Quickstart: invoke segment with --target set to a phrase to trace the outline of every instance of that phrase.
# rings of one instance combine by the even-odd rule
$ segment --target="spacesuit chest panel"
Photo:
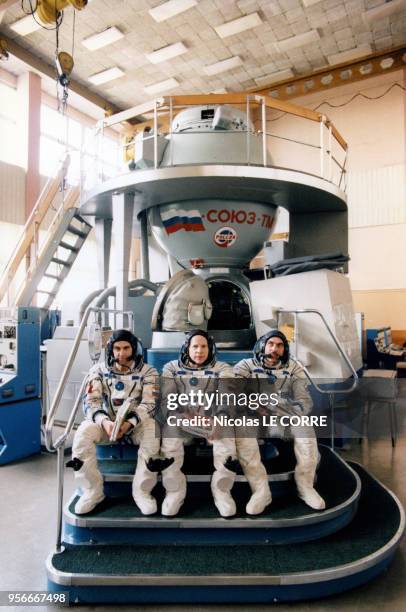
[[[134,399],[135,404],[137,404],[141,401],[143,385],[143,376],[139,374],[130,373],[127,375],[119,375],[109,372],[104,376],[103,385],[105,391],[106,391],[105,395],[109,400],[110,407],[113,413],[115,414],[120,406],[130,397]]]
[[[275,369],[267,371],[263,368],[257,367],[252,372],[253,377],[257,379],[261,392],[267,392],[265,387],[269,387],[269,392],[272,392],[285,395],[284,394],[289,394],[291,373],[287,370],[281,369]]]
[[[189,370],[179,370],[174,373],[174,380],[176,387],[178,393],[190,393],[190,391],[196,391],[200,390],[206,393],[214,393],[218,387],[219,373],[212,370],[197,369],[193,370],[187,369]]]

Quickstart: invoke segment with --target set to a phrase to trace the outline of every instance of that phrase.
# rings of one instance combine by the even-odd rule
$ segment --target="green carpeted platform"
[[[342,461],[335,456],[326,446],[320,447],[321,459],[317,479],[317,489],[326,501],[327,508],[333,508],[344,502],[354,494],[357,483],[355,477]],[[193,487],[189,486],[189,493],[178,517],[190,519],[218,518],[219,514],[213,503],[209,483],[196,483]],[[268,519],[288,519],[302,517],[314,514],[314,510],[305,505],[297,496],[292,485],[290,494],[286,497],[275,497],[271,505],[266,509],[264,513],[256,517],[249,517],[250,521]],[[113,519],[111,518],[130,519],[142,516],[132,499],[132,496],[116,498],[108,498],[91,513],[85,517]],[[247,483],[236,483],[233,489],[233,495],[237,503],[238,512],[236,516],[242,518],[247,518],[245,507],[250,495],[250,490]],[[161,503],[164,493],[159,483],[153,493]],[[69,506],[69,511],[74,514],[74,507],[78,497],[74,497]],[[132,466],[134,462],[126,462]],[[108,464],[108,460],[103,462]],[[166,517],[161,517],[166,521]]]
[[[52,556],[52,565],[58,571],[79,574],[129,575],[134,574],[199,576],[220,574],[231,575],[280,575],[326,569],[353,562],[373,553],[386,545],[398,530],[400,523],[400,512],[395,499],[360,466],[352,465],[362,480],[362,491],[357,515],[349,525],[336,533],[316,541],[280,546],[267,545],[245,546],[200,546],[198,552],[194,546],[112,546],[75,546],[67,545],[64,553]],[[332,481],[332,490],[336,485],[334,476],[328,470],[324,477],[320,479],[320,491],[327,481]]]
[[[110,475],[114,474],[131,475],[135,472],[136,460],[126,457],[126,446],[115,448],[110,445],[102,445],[98,447],[98,462],[102,473]],[[211,475],[213,471],[213,462],[212,447],[198,440],[194,440],[193,444],[185,446],[185,453],[183,470],[186,475]],[[267,446],[261,446],[262,456],[263,462],[269,474],[287,473],[294,470],[296,462],[293,450],[293,445],[291,441],[275,440],[272,445],[277,448],[279,455],[271,459],[266,458]],[[239,466],[237,474],[241,475],[242,471]],[[131,448],[127,450],[133,451],[135,449]],[[120,456],[122,453],[124,457]]]

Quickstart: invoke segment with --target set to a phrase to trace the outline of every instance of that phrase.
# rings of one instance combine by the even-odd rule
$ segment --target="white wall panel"
[[[361,171],[348,172],[348,192],[349,228],[406,223],[406,177],[404,164],[398,164]]]
[[[24,224],[25,216],[25,171],[21,167],[0,162],[0,221],[18,224]]]

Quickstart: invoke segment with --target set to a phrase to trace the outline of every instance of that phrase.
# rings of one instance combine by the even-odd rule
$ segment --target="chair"
[[[362,379],[363,396],[366,403],[365,404],[363,419],[363,429],[368,437],[370,411],[372,403],[377,403],[386,404],[388,408],[392,445],[393,449],[396,445],[398,429],[397,426],[396,403],[397,393],[397,372],[393,370],[372,369],[364,371]]]

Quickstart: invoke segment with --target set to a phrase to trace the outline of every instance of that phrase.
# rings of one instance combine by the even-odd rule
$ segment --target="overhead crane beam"
[[[39,58],[11,39],[1,34],[1,38],[7,42],[8,52],[16,57],[38,72],[53,79],[56,79],[56,70],[54,66]],[[122,110],[101,96],[91,91],[78,82],[72,79],[69,84],[69,89],[97,106],[103,109],[106,114],[118,113]]]

